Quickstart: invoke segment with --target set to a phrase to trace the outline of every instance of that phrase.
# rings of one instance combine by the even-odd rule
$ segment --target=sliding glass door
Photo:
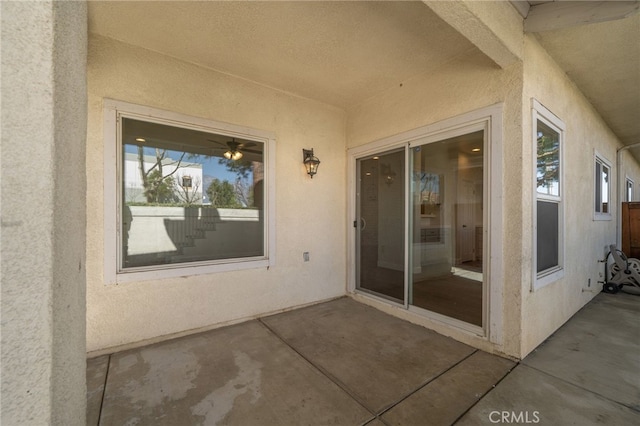
[[[405,296],[405,173],[405,148],[401,149],[362,158],[357,160],[356,220],[353,224],[356,228],[356,263],[357,289],[404,304]]]
[[[398,149],[356,159],[356,254],[356,289],[402,304],[409,309],[424,310],[478,327],[483,327],[485,289],[484,282],[485,208],[484,204],[485,184],[485,130],[477,126],[469,131],[441,139],[419,139],[408,142]]]
[[[411,153],[411,252],[410,297],[408,304],[481,327],[483,323],[483,277],[484,213],[483,197],[484,179],[483,130],[423,145],[412,144]]]

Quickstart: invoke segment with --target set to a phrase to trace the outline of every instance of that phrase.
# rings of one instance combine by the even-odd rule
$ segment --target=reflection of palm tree
[[[126,262],[128,254],[128,246],[129,232],[131,228],[131,223],[133,219],[133,215],[132,214],[131,209],[128,205],[124,205],[123,210],[123,219],[122,217],[123,225],[123,237],[122,235],[123,245],[124,258]]]
[[[559,155],[559,138],[555,135],[544,135],[541,131],[538,135],[537,144],[537,188],[549,188],[559,181],[560,160]]]
[[[423,172],[419,172],[418,175],[420,182],[420,187],[421,201],[427,201],[428,203],[437,204],[439,196],[439,175],[431,173]]]
[[[147,176],[147,180],[143,183],[144,187],[144,194],[148,203],[169,203],[177,201],[174,192],[174,184],[175,180],[169,175],[163,176],[160,170],[155,170]]]

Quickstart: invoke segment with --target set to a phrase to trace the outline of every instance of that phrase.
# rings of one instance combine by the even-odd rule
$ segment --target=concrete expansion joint
[[[540,424],[635,424],[640,413],[635,396],[637,372],[635,361],[637,304],[632,299],[600,297],[578,313],[579,321],[571,321],[522,361],[516,362],[476,349],[347,298],[343,298],[169,341],[89,360],[87,372],[88,404],[88,424],[176,424],[176,418],[184,424],[196,424],[203,415],[211,424],[221,420],[228,424],[303,424],[423,424],[426,418],[434,424],[486,424],[498,417],[540,419]]]

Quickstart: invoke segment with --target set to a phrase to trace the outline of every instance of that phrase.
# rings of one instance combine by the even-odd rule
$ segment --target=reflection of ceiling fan
[[[243,143],[235,140],[233,137],[232,140],[225,143],[219,142],[220,141],[208,140],[222,146],[227,149],[223,155],[226,159],[235,161],[240,159],[244,156],[242,151],[260,154],[262,152],[255,150],[250,150],[245,148],[249,147],[256,146],[256,144],[252,142]]]

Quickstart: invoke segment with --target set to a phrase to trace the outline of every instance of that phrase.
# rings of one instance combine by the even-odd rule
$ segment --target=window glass
[[[484,131],[480,130],[427,144],[414,146],[411,150],[411,175],[412,181],[411,214],[412,223],[411,264],[409,281],[408,304],[454,318],[481,327],[483,326],[483,301],[484,265],[483,258],[485,209],[484,205],[485,179]],[[442,292],[448,292],[448,297],[442,297]]]
[[[265,143],[258,141],[131,118],[123,116],[121,122],[120,223],[120,271],[132,268],[230,259],[263,258],[265,253],[264,189],[263,185]]]
[[[633,201],[633,181],[632,181],[629,179],[627,179],[626,184],[626,201]]]
[[[559,133],[540,120],[537,120],[537,192],[541,194],[556,196],[560,195],[559,189],[560,179],[560,142]]]
[[[601,213],[609,213],[609,168],[603,164],[602,167],[601,181],[600,182],[601,186],[602,200],[602,204]]]
[[[565,125],[559,118],[537,101],[533,99],[533,117],[536,161],[534,175],[536,191],[534,215],[535,219],[535,259],[533,271],[536,277],[533,283],[533,289],[539,288],[560,279],[564,274],[564,212],[562,187],[563,183],[562,146],[564,135]]]
[[[596,157],[595,168],[595,213],[601,215],[608,215],[610,212],[609,204],[610,190],[610,168],[605,161],[598,157]]]
[[[602,195],[602,189],[600,184],[601,174],[601,165],[599,161],[596,161],[595,168],[595,211],[599,213],[601,211]]]

